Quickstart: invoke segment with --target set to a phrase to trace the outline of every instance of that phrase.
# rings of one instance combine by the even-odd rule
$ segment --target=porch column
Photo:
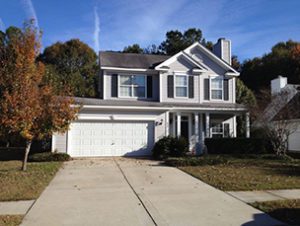
[[[180,113],[176,113],[177,119],[177,137],[180,137],[181,135],[181,114]]]
[[[250,114],[248,111],[245,115],[246,130],[246,138],[250,138]]]
[[[175,137],[176,135],[176,117],[175,113],[172,113],[172,136]]]
[[[195,132],[194,130],[195,138],[196,145],[199,141],[199,117],[198,113],[194,113],[194,118],[195,128],[194,126]]]
[[[233,137],[235,137],[236,139],[237,135],[237,128],[236,115],[233,117]]]
[[[170,131],[169,126],[170,128],[169,124],[170,126],[169,122],[170,124],[169,119],[169,114],[171,113],[167,112],[166,111],[165,120],[165,130],[166,128],[165,135],[168,136],[169,136],[170,132],[169,129]]]
[[[204,143],[205,136],[205,132],[203,126],[203,113],[201,113],[200,116],[200,121],[199,126],[200,124],[200,130],[201,142]]]
[[[205,113],[205,120],[206,118],[205,122],[206,128],[205,127],[206,131],[206,138],[210,138],[210,114],[209,113]]]

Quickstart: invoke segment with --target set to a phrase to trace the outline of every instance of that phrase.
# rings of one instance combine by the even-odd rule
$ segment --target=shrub
[[[188,151],[188,143],[186,139],[182,137],[178,138],[177,138],[169,136],[168,137],[164,137],[158,141],[157,141],[152,150],[152,154],[154,159],[165,159],[168,157],[178,157],[185,156]]]
[[[68,161],[72,158],[66,153],[58,153],[48,152],[44,152],[42,153],[37,153],[30,156],[29,157],[29,161],[32,162],[44,162],[59,161]]]
[[[214,155],[215,156],[210,156],[206,155],[208,156],[194,157],[189,157],[173,158],[169,158],[165,160],[165,164],[176,167],[191,166],[214,165],[223,164],[227,164],[230,162],[229,159],[222,156],[218,156]]]
[[[269,153],[272,151],[268,149],[269,145],[267,140],[266,139],[254,138],[208,138],[206,139],[205,140],[205,144],[208,150],[209,155],[210,154],[258,154]]]

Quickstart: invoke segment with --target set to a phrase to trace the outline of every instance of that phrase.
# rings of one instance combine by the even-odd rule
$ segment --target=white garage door
[[[68,139],[68,152],[71,156],[76,157],[108,156],[135,156],[150,155],[154,140],[154,130],[152,122],[77,122],[72,124]]]

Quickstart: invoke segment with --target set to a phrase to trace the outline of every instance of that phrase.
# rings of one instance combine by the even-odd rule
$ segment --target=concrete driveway
[[[160,166],[157,162],[146,160],[140,160],[120,158],[113,159],[91,159],[77,160],[66,163],[30,210],[24,219],[22,225],[27,226],[41,225],[46,226],[73,225],[127,225],[131,226],[140,225],[181,225],[185,226],[194,225],[223,225],[267,226],[284,225],[261,212],[227,194],[212,187],[190,176],[175,168]]]

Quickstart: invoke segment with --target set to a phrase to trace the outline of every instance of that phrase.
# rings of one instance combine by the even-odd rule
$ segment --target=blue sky
[[[0,0],[0,29],[4,29],[12,25],[20,27],[25,19],[36,18],[37,24],[43,32],[43,45],[47,46],[58,41],[64,41],[74,38],[78,38],[87,43],[96,50],[121,50],[126,46],[138,42],[143,48],[153,43],[158,45],[165,37],[166,31],[173,29],[184,30],[191,27],[201,28],[205,39],[215,42],[220,37],[225,37],[232,40],[232,52],[242,60],[262,55],[270,50],[275,43],[292,39],[300,42],[300,0],[294,0],[222,0],[113,0]]]

